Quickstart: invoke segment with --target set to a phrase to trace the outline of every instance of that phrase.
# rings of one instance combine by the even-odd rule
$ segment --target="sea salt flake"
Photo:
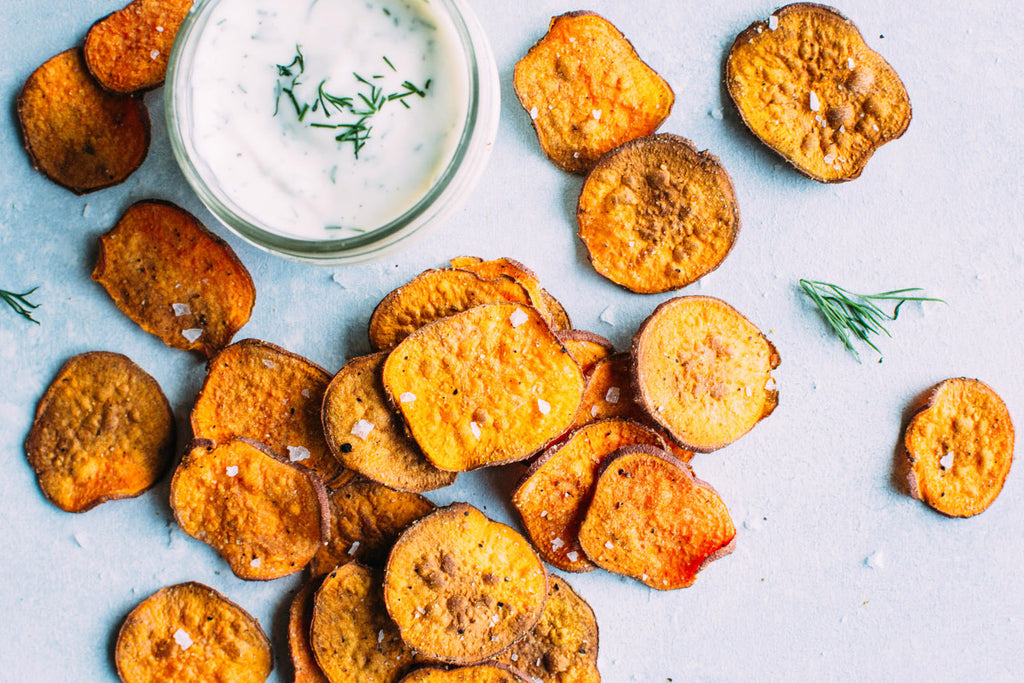
[[[836,158],[834,154],[829,154],[824,157],[824,163],[827,165],[831,165],[834,163],[835,159]]]
[[[399,399],[401,403],[410,403],[416,401],[416,395],[411,392],[404,392],[400,395]]]
[[[481,437],[481,429],[479,424],[475,422],[470,422],[470,429],[473,434],[475,438],[479,440]]]
[[[592,115],[595,120],[600,120],[602,114],[602,110],[598,109],[594,109],[593,111],[592,109]]]
[[[165,31],[164,27],[160,26],[157,26],[156,29],[157,32],[162,33]]]
[[[564,541],[560,538],[554,538],[551,543],[553,549],[557,550],[565,545]]]
[[[179,628],[174,632],[173,637],[177,644],[180,646],[182,650],[187,650],[193,643],[193,641],[189,634],[183,629]]]
[[[156,60],[160,55],[160,51],[155,49],[151,51],[150,56],[152,60]]]
[[[848,69],[853,69],[855,64],[854,60],[852,58],[848,58],[847,61],[847,65]]]
[[[350,433],[358,438],[365,440],[375,426],[374,424],[364,419],[359,419],[353,426]]]
[[[347,288],[342,274],[341,272],[335,272],[332,276],[331,280],[344,289]]]
[[[234,465],[226,467],[226,473],[228,477],[236,477],[239,471],[239,467]]]
[[[877,550],[865,559],[865,565],[873,569],[881,569],[885,567],[885,557],[883,551]]]
[[[723,113],[721,109],[716,108],[711,111],[710,116],[715,120],[723,120]]]
[[[599,316],[599,320],[609,325],[615,326],[615,315],[614,306],[608,305],[604,310]]]
[[[528,321],[528,317],[526,313],[521,309],[517,308],[510,316],[509,320],[514,329],[519,326]]]
[[[492,614],[491,620],[490,620],[492,624],[496,624],[499,622],[500,618],[497,614],[493,615]]]
[[[385,630],[381,629],[378,634],[378,643],[382,642],[384,638],[384,631]]]
[[[539,112],[537,107],[533,106],[530,111],[530,116],[532,120],[536,120],[538,118]]]
[[[542,399],[538,399],[537,402],[538,408],[541,413],[545,415],[549,414],[551,409],[550,403]]]
[[[304,397],[306,398],[310,398],[311,396],[311,392],[309,388],[301,390],[300,394]]]
[[[611,386],[608,390],[605,396],[605,402],[612,404],[616,404],[619,402],[621,393],[620,388],[616,386]]]
[[[276,363],[268,359],[262,359],[262,363],[269,369],[273,369],[276,368]]]
[[[614,547],[611,541],[606,541],[604,545],[605,548],[607,549],[611,549]]]
[[[592,418],[596,418],[598,413],[598,405],[593,405],[590,412]]]
[[[351,556],[356,553],[360,545],[360,541],[354,541],[346,553]]]
[[[188,342],[192,343],[199,339],[203,335],[203,330],[199,328],[190,328],[182,331],[181,333],[183,337],[185,337]]]
[[[82,534],[76,533],[72,535],[74,540],[78,545],[80,547],[85,547],[86,543],[86,539]]]
[[[299,462],[307,459],[311,457],[311,454],[308,448],[301,446],[287,446],[290,462]]]
[[[779,18],[775,15],[771,15],[768,19],[768,26],[769,30],[773,31],[778,28]]]
[[[189,305],[185,303],[173,303],[172,307],[176,317],[179,317],[184,315],[188,315],[192,313],[191,309]]]
[[[547,518],[548,512],[547,510],[543,510],[540,515],[542,519],[543,518]]]
[[[511,661],[518,661],[519,657],[518,654],[514,653],[513,652],[510,656]]]
[[[954,451],[949,451],[945,455],[941,457],[939,462],[940,466],[943,470],[947,470],[951,468],[953,464],[954,458]]]
[[[568,553],[567,552],[567,557],[571,562],[575,562],[579,559],[579,555],[577,551],[572,551]]]
[[[258,568],[261,564],[261,560],[259,557],[255,557],[250,561],[250,566],[254,568]]]
[[[810,91],[809,98],[809,104],[810,110],[816,112],[820,110],[821,106],[820,102],[818,97],[814,91]]]

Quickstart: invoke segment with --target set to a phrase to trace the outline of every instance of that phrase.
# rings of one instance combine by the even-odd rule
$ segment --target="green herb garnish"
[[[929,301],[947,303],[940,299],[910,294],[916,292],[922,292],[921,288],[906,288],[874,294],[857,294],[831,283],[801,279],[800,286],[821,312],[831,328],[840,338],[845,346],[860,362],[860,356],[853,344],[852,337],[861,340],[877,352],[882,360],[880,349],[870,340],[869,335],[884,335],[891,337],[884,324],[897,319],[901,307],[904,303]],[[892,313],[888,314],[876,305],[876,301],[897,301]]]
[[[12,309],[19,315],[28,320],[38,325],[40,323],[32,317],[31,311],[39,307],[39,304],[33,304],[26,298],[39,288],[35,287],[23,293],[15,293],[4,290],[0,290],[0,298]]]

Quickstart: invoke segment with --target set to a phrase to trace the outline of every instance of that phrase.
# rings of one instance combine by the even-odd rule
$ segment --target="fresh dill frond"
[[[26,292],[16,293],[0,289],[0,298],[16,313],[27,320],[38,325],[40,323],[32,317],[31,311],[38,308],[41,304],[34,304],[29,301],[27,297],[34,293],[39,287],[34,287]]]

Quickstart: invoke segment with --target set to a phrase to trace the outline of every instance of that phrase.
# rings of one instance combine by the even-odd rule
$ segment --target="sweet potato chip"
[[[399,683],[524,683],[524,679],[507,666],[497,663],[488,663],[474,666],[449,669],[430,667],[417,670],[403,677]]]
[[[625,353],[616,353],[595,362],[587,374],[582,403],[573,425],[577,427],[603,419],[615,417],[644,421],[649,418],[637,400],[633,386],[631,356]]]
[[[330,487],[338,487],[351,480],[354,474],[342,467],[327,447],[320,416],[323,397],[331,378],[327,371],[303,357],[266,342],[245,339],[225,348],[208,363],[208,374],[191,413],[191,422],[194,435],[221,443],[237,436],[245,436],[264,443],[274,451],[315,471]]]
[[[571,329],[559,331],[555,334],[580,366],[584,373],[589,372],[597,362],[609,356],[614,353],[614,346],[604,337],[588,331]]]
[[[375,349],[391,349],[411,333],[430,322],[461,312],[485,303],[510,302],[530,304],[530,295],[523,286],[508,276],[484,279],[469,271],[450,269],[425,271],[408,283],[388,294],[378,305],[372,314],[369,326],[369,336],[371,344]]]
[[[119,93],[128,93],[155,88],[163,83],[170,53],[179,27],[192,5],[192,0],[133,0],[130,4],[95,23],[86,36],[84,47],[85,60],[90,72],[105,89]]]
[[[579,236],[585,245],[594,268],[609,280],[638,293],[657,293],[682,288],[717,268],[730,252],[740,229],[739,212],[731,180],[717,158],[707,152],[699,152],[689,140],[672,134],[659,134],[631,141],[604,156],[587,177],[580,195],[577,211]]]
[[[610,454],[627,445],[644,444],[665,448],[664,440],[654,431],[635,422],[622,419],[607,419],[581,427],[570,433],[566,441],[549,449],[532,465],[512,494],[512,503],[519,513],[528,536],[544,560],[559,569],[572,572],[591,571],[594,567],[582,551],[576,538],[601,465]]]
[[[455,481],[456,473],[439,470],[425,458],[416,444],[406,433],[400,417],[390,410],[381,380],[381,370],[387,353],[380,353],[351,359],[332,380],[325,393],[322,410],[323,429],[329,449],[344,467],[367,478],[397,490],[417,492],[432,490],[450,485]],[[400,401],[413,399],[413,395],[405,395]]]
[[[209,545],[225,559],[237,577],[249,580],[268,580],[291,574],[302,569],[329,538],[330,514],[326,490],[319,478],[303,466],[295,464],[255,441],[243,437],[219,444],[205,439],[195,440],[177,468],[171,483],[170,504],[177,522],[185,533]]]
[[[310,636],[315,592],[319,587],[320,581],[314,580],[307,582],[293,599],[289,611],[288,633],[289,649],[294,670],[294,683],[329,683],[316,661],[310,642]]]
[[[119,677],[125,683],[206,683],[210,681],[231,681],[235,683],[256,683],[266,680],[273,667],[271,644],[255,618],[212,588],[199,583],[189,582],[164,588],[144,600],[131,611],[120,628],[115,648],[115,663]]]
[[[753,324],[725,302],[709,297],[694,296],[673,298],[659,306],[640,327],[633,340],[634,374],[640,402],[654,420],[660,424],[684,447],[700,452],[712,451],[736,440],[774,410],[779,400],[771,372],[781,362],[775,348]]]
[[[668,84],[652,69],[640,59],[630,42],[607,20],[591,12],[571,12],[552,19],[547,34],[515,65],[513,83],[520,103],[529,114],[544,153],[561,169],[574,173],[586,173],[604,153],[630,140],[653,133],[669,115],[675,97]]]
[[[496,655],[529,631],[540,618],[547,595],[548,579],[543,564],[526,539],[509,527],[489,519],[473,506],[457,503],[426,516],[408,528],[397,541],[388,560],[384,583],[384,598],[388,612],[397,624],[404,641],[424,656],[441,661],[463,665],[479,663]]]
[[[158,201],[143,201],[131,206],[110,232],[100,237],[99,257],[91,278],[101,284],[128,317],[169,346],[212,356],[229,343],[236,332],[248,322],[255,300],[255,287],[247,270],[227,243],[209,231],[190,213],[170,203]]]
[[[491,279],[506,275],[518,282],[527,290],[532,305],[537,308],[553,330],[569,330],[572,326],[568,314],[558,301],[540,286],[539,280],[533,272],[517,261],[505,257],[489,261],[484,261],[477,257],[457,257],[450,260],[453,268],[472,272],[485,279]]]
[[[382,568],[395,541],[409,525],[435,509],[435,505],[422,496],[414,493],[399,492],[373,482],[353,482],[336,490],[329,496],[331,512],[331,530],[329,542],[319,550],[310,565],[311,576],[318,576],[328,573],[337,566],[357,560],[366,566]]]
[[[820,182],[842,182],[858,177],[877,147],[902,136],[912,117],[910,98],[894,69],[876,52],[868,47],[854,24],[830,7],[803,2],[778,9],[768,21],[755,22],[738,36],[730,50],[726,66],[726,85],[744,123],[762,141],[802,173]]]
[[[664,451],[646,446],[631,446],[623,449],[606,461],[580,529],[579,541],[589,559],[606,570],[634,578],[655,589],[669,590],[691,586],[699,571],[711,561],[731,552],[736,531],[728,511],[717,494],[709,485],[695,478],[687,465]]]
[[[18,98],[17,109],[25,145],[34,167],[54,182],[79,195],[120,184],[143,163],[150,141],[150,124],[147,110],[141,99],[105,92],[88,74],[80,48],[72,48],[49,59],[28,78]]]
[[[535,309],[513,304],[490,304],[438,321],[413,333],[391,352],[384,364],[383,382],[390,401],[400,409],[412,435],[429,461],[442,470],[460,471],[524,460],[567,429],[578,411],[583,388],[583,377],[579,368]]]
[[[531,683],[600,683],[601,678],[597,667],[598,645],[598,625],[593,611],[587,602],[574,591],[569,584],[559,577],[551,575],[547,601],[540,621],[525,637],[500,655],[499,661],[521,669]]]
[[[174,423],[171,408],[156,380],[125,356],[107,352],[92,352],[73,357],[61,369],[39,402],[33,424],[25,443],[26,456],[38,479],[42,492],[56,506],[68,512],[82,512],[108,500],[138,496],[156,483],[170,465],[174,446]]]
[[[337,568],[329,574],[316,594],[310,640],[318,663],[331,683],[394,683],[413,665],[415,655],[411,649],[403,642],[395,625],[389,618],[383,603],[379,578],[368,568],[358,563],[351,563]]]
[[[943,514],[954,517],[969,517],[984,511],[999,495],[1013,460],[1014,432],[1010,415],[1003,401],[989,386],[976,379],[957,378],[944,381],[934,388],[925,408],[916,414],[905,432],[904,443],[910,466],[908,480],[912,495]]]

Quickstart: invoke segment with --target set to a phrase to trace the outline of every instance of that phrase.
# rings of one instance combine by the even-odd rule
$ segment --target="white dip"
[[[268,230],[291,238],[324,239],[347,237],[384,225],[415,206],[444,171],[457,146],[464,126],[468,99],[467,71],[457,32],[449,16],[426,0],[220,0],[200,33],[190,74],[193,137],[197,170],[234,208]]]

